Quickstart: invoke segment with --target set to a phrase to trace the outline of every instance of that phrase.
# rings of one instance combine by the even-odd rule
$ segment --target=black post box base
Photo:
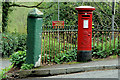
[[[78,49],[77,54],[77,62],[81,62],[90,61],[92,60],[92,51],[79,51]]]

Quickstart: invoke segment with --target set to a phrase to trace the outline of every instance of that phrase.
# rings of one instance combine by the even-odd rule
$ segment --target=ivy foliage
[[[3,40],[2,45],[3,43],[2,50],[2,55],[7,56],[9,57],[11,54],[20,50],[22,51],[26,50],[26,38],[27,38],[26,34],[15,33],[11,33],[7,32],[9,33],[3,33],[2,36],[2,42]]]
[[[8,21],[9,17],[8,16],[11,11],[12,13],[12,9],[9,8],[11,7],[9,7],[11,3],[12,2],[2,2],[2,32],[6,32],[7,31]]]

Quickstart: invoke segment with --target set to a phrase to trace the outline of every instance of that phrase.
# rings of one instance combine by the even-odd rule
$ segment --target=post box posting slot
[[[82,15],[82,17],[90,17],[90,15]]]

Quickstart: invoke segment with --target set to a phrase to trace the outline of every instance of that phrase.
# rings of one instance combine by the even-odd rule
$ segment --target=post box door
[[[91,41],[92,33],[92,26],[90,26],[90,17],[89,16],[87,17],[82,16],[82,20],[81,21],[82,25],[81,30],[81,34],[80,37],[81,35],[80,40],[81,47],[80,45],[80,50],[90,50],[91,48],[91,43],[92,39]]]

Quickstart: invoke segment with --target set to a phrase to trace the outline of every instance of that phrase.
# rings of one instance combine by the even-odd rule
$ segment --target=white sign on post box
[[[83,28],[88,28],[88,20],[84,20]]]

